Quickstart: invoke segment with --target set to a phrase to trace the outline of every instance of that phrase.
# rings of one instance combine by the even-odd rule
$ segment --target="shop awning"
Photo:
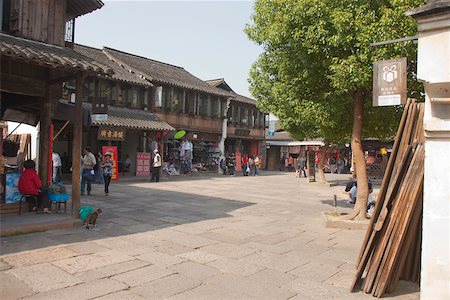
[[[132,109],[121,107],[108,106],[108,115],[107,120],[101,121],[95,120],[91,121],[93,126],[105,126],[120,127],[130,129],[148,130],[163,131],[175,131],[175,128],[167,123],[160,120],[157,116],[150,112],[139,109]],[[84,107],[91,109],[91,103],[83,103]]]
[[[275,146],[324,146],[324,143],[321,141],[267,141],[266,139],[266,145]]]

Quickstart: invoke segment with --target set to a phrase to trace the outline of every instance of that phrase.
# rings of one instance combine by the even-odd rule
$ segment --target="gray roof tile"
[[[56,68],[61,67],[80,70],[106,74],[112,74],[115,72],[112,69],[94,60],[74,51],[74,50],[70,48],[57,46],[34,41],[1,33],[0,34],[0,53],[2,56],[6,56],[23,59]]]

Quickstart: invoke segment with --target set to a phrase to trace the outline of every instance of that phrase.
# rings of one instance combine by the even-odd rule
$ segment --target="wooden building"
[[[223,78],[205,81],[210,85],[229,92],[235,96],[231,99],[228,111],[227,138],[225,145],[225,153],[234,153],[239,152],[244,155],[246,154],[254,156],[256,155],[265,156],[264,131],[267,115],[256,107],[256,100],[235,93]]]
[[[179,150],[180,142],[190,142],[193,146],[193,163],[200,163],[212,167],[218,162],[220,143],[224,141],[224,124],[230,99],[234,97],[232,93],[212,86],[188,72],[184,68],[146,58],[106,47],[102,50],[110,59],[128,71],[154,84],[151,89],[150,96],[144,106],[163,121],[169,124],[177,130],[186,130],[186,135],[180,140],[174,139],[171,134],[166,136],[163,152],[165,161],[173,163],[179,161]]]
[[[88,98],[85,106],[88,110],[92,111],[92,104],[102,102],[107,105],[106,113],[108,118],[104,120],[93,119],[91,127],[84,131],[83,144],[89,146],[95,150],[100,151],[102,146],[111,145],[118,147],[118,161],[123,162],[128,154],[131,161],[130,173],[134,175],[136,164],[136,153],[141,152],[149,152],[151,142],[157,140],[156,136],[161,136],[163,132],[169,132],[175,130],[172,126],[161,120],[158,116],[151,112],[153,85],[149,80],[132,72],[110,59],[104,50],[76,44],[74,50],[79,53],[111,68],[115,73],[107,78],[103,77],[91,78],[86,82]],[[99,133],[104,129],[118,129],[125,134],[121,138],[113,137],[102,137]],[[64,140],[60,146],[67,147]],[[70,91],[64,96],[69,99]],[[67,82],[69,87],[74,85]],[[98,91],[96,95],[96,86]]]
[[[73,44],[75,19],[102,7],[103,3],[98,0],[47,0],[43,1],[25,0],[3,0],[0,40],[1,70],[1,107],[0,112],[2,121],[10,121],[35,123],[39,122],[40,126],[39,139],[39,175],[44,185],[48,183],[52,138],[51,134],[52,118],[58,106],[62,93],[63,82],[74,80],[76,99],[73,109],[74,118],[73,127],[72,159],[73,163],[72,184],[72,212],[74,217],[78,217],[78,209],[80,201],[80,168],[82,121],[82,102],[84,98],[84,81],[86,77],[109,76],[113,70],[75,51],[71,48]],[[5,189],[2,193],[3,200]]]

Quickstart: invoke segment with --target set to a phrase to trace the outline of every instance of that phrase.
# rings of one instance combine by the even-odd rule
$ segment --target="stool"
[[[22,201],[25,197],[25,202],[31,201],[29,202],[34,202],[34,206],[36,207],[36,215],[38,212],[38,199],[37,195],[31,195],[25,194],[21,196],[19,204],[19,216],[21,213],[21,207]]]
[[[58,213],[59,209],[60,211],[61,204],[64,204],[64,213],[68,212],[67,211],[67,201],[71,200],[70,199],[70,196],[67,194],[56,194],[48,193],[50,204],[52,207],[54,203],[55,207],[55,213]]]

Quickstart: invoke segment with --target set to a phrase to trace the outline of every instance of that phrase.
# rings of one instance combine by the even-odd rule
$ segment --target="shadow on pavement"
[[[96,229],[87,230],[84,226],[77,226],[73,228],[6,237],[1,238],[0,255],[64,244],[101,239],[157,230],[172,227],[183,224],[192,223],[214,219],[231,217],[229,213],[237,209],[253,205],[254,203],[233,200],[211,196],[200,195],[193,193],[166,190],[159,185],[137,183],[133,184],[111,185],[110,197],[100,194],[102,185],[93,185],[93,195],[81,197],[81,205],[88,205],[101,208],[104,212],[98,217]],[[15,215],[11,216],[2,216],[2,223],[8,222],[8,218],[18,218],[23,217]],[[46,217],[42,215],[28,214],[27,219]],[[70,217],[70,211],[67,212],[66,217]],[[55,214],[48,217],[56,218]],[[64,214],[58,214],[59,218]]]

